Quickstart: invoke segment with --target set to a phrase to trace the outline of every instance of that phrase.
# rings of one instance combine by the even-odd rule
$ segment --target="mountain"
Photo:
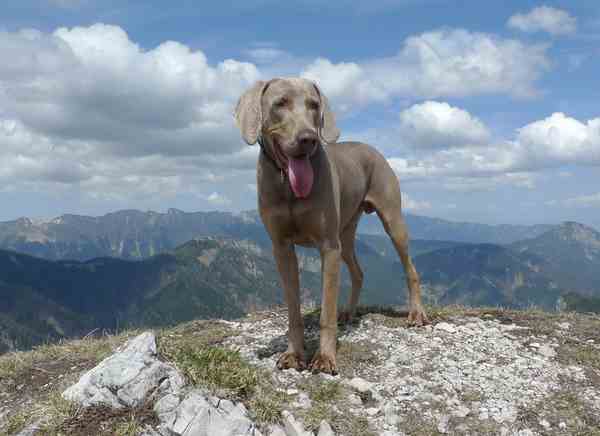
[[[592,228],[576,222],[566,222],[561,225],[534,238],[517,242],[509,246],[515,251],[526,254],[530,253],[542,257],[548,261],[546,273],[561,287],[567,290],[590,296],[600,297],[600,233]]]
[[[234,214],[225,212],[197,212],[189,213],[170,208],[167,213],[143,212],[136,210],[124,210],[97,217],[93,217],[67,214],[47,221],[32,220],[25,218],[0,223],[0,248],[16,251],[52,260],[68,259],[84,261],[99,257],[118,257],[126,259],[143,259],[170,250],[194,238],[205,236],[224,236],[237,237],[241,235],[257,240],[264,240],[268,238],[263,228],[258,224],[256,215],[251,213]]]
[[[417,268],[420,272],[425,296],[430,302],[445,304],[464,304],[474,306],[498,306],[518,308],[537,306],[552,310],[556,308],[561,296],[561,289],[543,273],[549,266],[546,260],[533,254],[516,252],[501,246],[490,244],[478,244],[474,245],[462,245],[433,251],[416,257],[415,262]]]
[[[28,348],[37,343],[83,334],[95,328],[112,330],[141,325],[166,325],[195,318],[223,317],[227,318],[238,317],[250,311],[283,303],[283,294],[280,290],[277,271],[271,257],[255,244],[245,241],[206,238],[190,241],[173,251],[139,261],[134,261],[111,258],[100,258],[84,262],[74,261],[50,261],[14,252],[0,251],[0,351],[17,348]],[[320,296],[320,276],[310,271],[302,271],[302,291],[304,304],[313,304]]]
[[[398,256],[391,240],[386,234],[382,235],[376,234],[357,234],[357,240],[370,247],[381,256],[393,261],[398,261]],[[409,246],[410,255],[413,257],[440,249],[449,248],[460,245],[464,245],[467,243],[453,241],[433,240],[411,239]]]
[[[405,214],[405,219],[412,239],[451,241],[470,243],[481,243],[508,244],[523,239],[536,237],[553,228],[553,225],[492,225],[464,222],[454,222],[441,219],[409,214]],[[359,232],[369,234],[382,234],[384,231],[376,215],[364,215],[359,225]]]
[[[124,210],[97,217],[66,215],[45,221],[22,218],[12,221],[0,222],[0,249],[12,250],[52,260],[68,259],[84,261],[99,257],[118,257],[126,259],[142,259],[174,248],[192,239],[207,236],[221,236],[233,238],[254,240],[261,245],[269,246],[269,238],[255,210],[236,214],[225,212],[185,212],[170,208],[165,214],[150,211]],[[504,244],[527,238],[533,238],[553,228],[545,225],[532,226],[490,225],[468,223],[460,223],[408,214],[406,218],[411,238],[425,240]],[[383,231],[377,217],[373,215],[364,215],[359,226],[359,232],[379,236]]]

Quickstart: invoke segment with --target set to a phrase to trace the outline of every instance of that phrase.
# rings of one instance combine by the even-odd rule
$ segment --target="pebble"
[[[450,333],[455,333],[457,330],[455,326],[451,324],[444,322],[439,322],[441,323],[436,324],[434,328],[437,331],[444,331]]]

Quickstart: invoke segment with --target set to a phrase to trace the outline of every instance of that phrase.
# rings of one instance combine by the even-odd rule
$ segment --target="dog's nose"
[[[316,133],[310,130],[304,130],[299,133],[297,137],[297,144],[299,149],[303,154],[312,152],[312,151],[318,143],[319,139]]]

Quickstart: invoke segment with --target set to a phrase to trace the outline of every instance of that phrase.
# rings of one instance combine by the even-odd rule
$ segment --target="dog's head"
[[[310,159],[322,144],[334,142],[339,138],[339,132],[335,123],[335,118],[329,107],[327,99],[316,85],[309,80],[298,78],[289,78],[285,79],[274,79],[267,82],[259,81],[242,95],[235,110],[235,119],[245,141],[251,145],[260,140],[267,152],[288,175],[292,189],[297,197],[302,198],[309,196],[312,187],[313,171]]]

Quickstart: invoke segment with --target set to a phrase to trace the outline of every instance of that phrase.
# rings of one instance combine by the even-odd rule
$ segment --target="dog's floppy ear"
[[[319,132],[322,140],[326,143],[333,143],[337,141],[340,135],[340,131],[337,127],[334,113],[331,111],[327,97],[322,93],[318,86],[314,84],[316,90],[320,97],[321,117],[321,124]]]
[[[262,115],[261,98],[267,84],[265,81],[258,81],[241,96],[237,104],[234,115],[236,123],[241,132],[243,139],[247,144],[252,145],[257,142],[262,125]]]

